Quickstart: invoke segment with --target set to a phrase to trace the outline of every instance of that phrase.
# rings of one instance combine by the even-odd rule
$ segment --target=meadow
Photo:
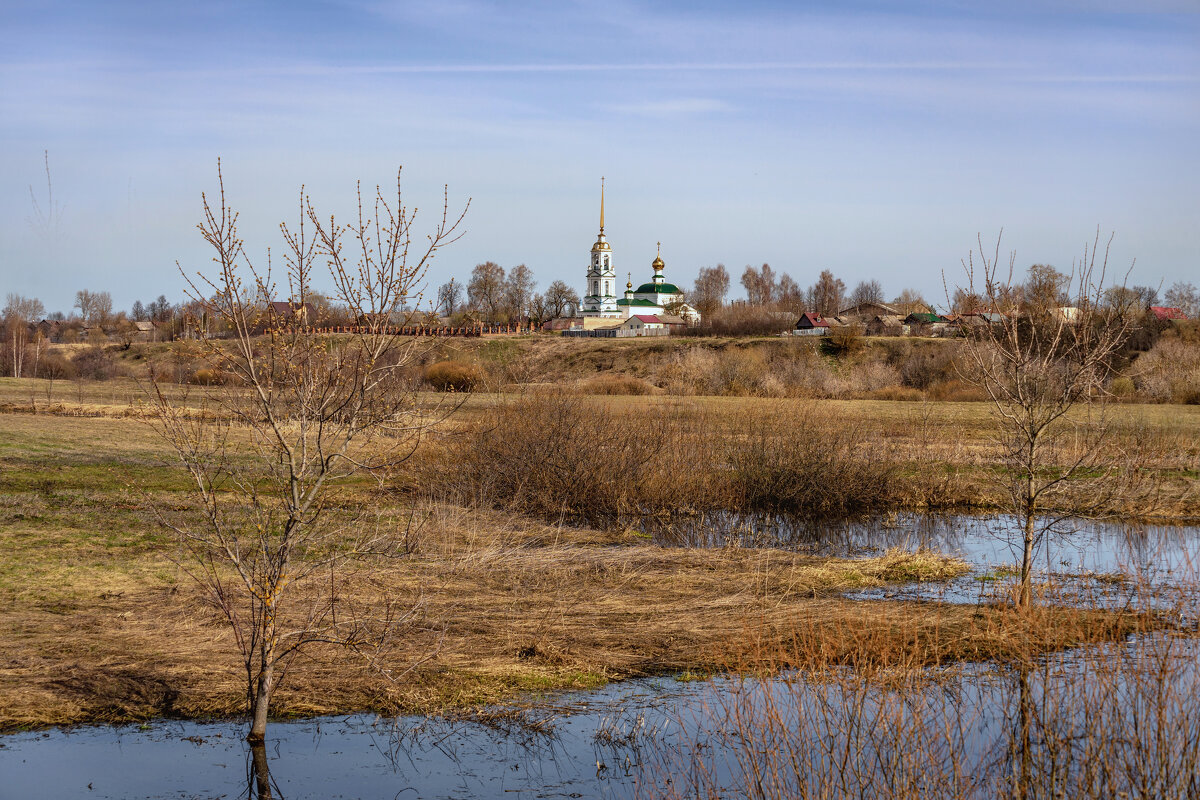
[[[883,514],[900,508],[997,510],[1002,499],[988,478],[993,450],[984,404],[739,397],[593,396],[536,386],[519,393],[477,393],[423,441],[377,522],[406,537],[403,556],[369,562],[349,576],[351,593],[387,595],[415,611],[385,669],[332,648],[315,647],[294,665],[273,706],[280,717],[368,710],[440,712],[514,700],[556,688],[588,688],[632,676],[831,667],[840,664],[913,667],[967,660],[1019,661],[1088,642],[1111,641],[1166,624],[1155,615],[1131,611],[1047,606],[1027,615],[1004,605],[881,603],[846,599],[842,591],[961,576],[967,565],[945,555],[894,551],[857,559],[814,556],[773,548],[659,546],[628,515],[694,514],[710,508],[802,510],[807,507]],[[0,675],[0,726],[7,730],[65,723],[237,715],[245,706],[245,681],[224,623],[187,575],[178,544],[159,522],[161,513],[194,513],[187,477],[147,421],[141,388],[134,379],[59,382],[0,380],[0,633],[9,644]],[[1131,405],[1118,407],[1114,427],[1122,441],[1141,441],[1153,479],[1144,510],[1164,519],[1195,519],[1200,408]],[[582,438],[607,437],[609,450],[578,457],[572,449]],[[369,488],[351,483],[339,489],[334,504],[354,505]],[[170,387],[180,400],[202,405],[206,387]],[[446,394],[421,394],[432,413],[446,402]],[[578,501],[592,485],[603,514]]]

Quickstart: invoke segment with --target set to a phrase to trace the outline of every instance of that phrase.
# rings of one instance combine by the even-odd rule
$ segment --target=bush
[[[840,357],[852,355],[862,351],[865,346],[863,327],[858,323],[836,327],[832,329],[829,336],[829,347],[832,353]]]
[[[648,395],[652,393],[652,388],[650,384],[636,377],[622,374],[612,374],[595,377],[580,384],[580,389],[584,394],[603,395]]]
[[[527,395],[497,409],[488,419],[452,442],[438,462],[429,463],[434,478],[424,483],[450,492],[459,500],[552,519],[579,518],[593,523],[610,521],[621,515],[678,509],[705,494],[688,482],[701,478],[685,466],[703,459],[687,447],[691,441],[678,420],[628,419],[603,404],[577,395]]]
[[[1191,404],[1200,404],[1200,344],[1190,343],[1180,336],[1163,336],[1152,350],[1138,358],[1134,365],[1136,374],[1134,380],[1137,389],[1149,399],[1159,402]]]
[[[936,383],[951,380],[956,377],[954,362],[954,348],[949,346],[917,347],[899,364],[901,377],[905,386],[924,390]]]
[[[811,410],[777,415],[752,422],[744,433],[729,440],[727,459],[732,468],[733,495],[740,498],[740,507],[747,510],[778,512],[814,518],[841,517],[887,506],[893,490],[895,468],[884,456],[880,443],[867,441],[862,432]]]
[[[425,380],[431,387],[438,391],[466,392],[471,390],[483,380],[478,368],[471,364],[454,361],[443,361],[431,365],[425,372]]]
[[[115,361],[101,346],[90,346],[77,353],[72,360],[76,375],[81,378],[102,381],[115,377],[118,373]]]
[[[1126,376],[1118,376],[1111,381],[1110,390],[1113,395],[1118,398],[1128,398],[1133,395],[1136,390],[1135,384],[1132,379]]]
[[[47,379],[70,379],[76,377],[76,368],[71,362],[60,354],[47,354],[42,356],[37,365],[37,372],[36,377]]]
[[[196,385],[208,386],[215,385],[222,385],[228,382],[228,376],[218,368],[207,367],[198,369],[190,375],[189,382]]]

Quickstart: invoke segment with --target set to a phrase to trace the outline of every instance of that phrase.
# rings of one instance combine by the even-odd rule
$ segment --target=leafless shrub
[[[750,421],[728,444],[729,477],[739,508],[774,511],[818,518],[841,517],[884,506],[891,497],[894,469],[881,442],[869,440],[860,433],[844,426],[833,426],[814,409],[774,415]]]
[[[359,191],[357,221],[346,226],[319,216],[302,192],[299,226],[282,225],[289,302],[302,308],[310,295],[316,260],[325,258],[337,299],[365,323],[350,338],[333,340],[304,325],[268,316],[266,302],[277,298],[269,255],[265,269],[255,266],[238,235],[236,214],[228,205],[219,166],[220,201],[204,200],[204,218],[198,229],[214,252],[215,272],[187,278],[193,300],[208,320],[229,333],[228,340],[201,339],[182,351],[181,373],[197,367],[229,374],[234,379],[206,389],[199,413],[158,382],[150,386],[155,428],[188,473],[200,517],[179,513],[174,505],[156,505],[159,519],[177,534],[183,550],[181,562],[231,628],[244,668],[251,723],[248,739],[262,747],[273,692],[303,649],[318,643],[355,650],[376,665],[402,627],[414,618],[414,608],[367,584],[346,589],[356,565],[402,555],[412,519],[389,505],[390,477],[411,454],[430,417],[418,409],[401,367],[411,360],[415,344],[394,335],[390,322],[405,305],[416,305],[427,264],[437,250],[454,240],[458,222],[448,214],[448,201],[424,243],[413,246],[413,212],[404,205],[397,174],[396,194],[389,199],[377,187],[372,210]],[[343,493],[358,480],[374,484],[353,503]]]
[[[1113,361],[1124,344],[1131,326],[1130,316],[1103,310],[1108,250],[1100,257],[1099,232],[1065,279],[1069,314],[1060,308],[1062,287],[1052,287],[1052,299],[1043,303],[1030,302],[1014,280],[1015,253],[1009,256],[1007,273],[1002,272],[999,237],[990,256],[981,244],[963,263],[969,292],[979,295],[995,318],[965,339],[961,378],[986,393],[993,409],[993,420],[1005,470],[1000,477],[1009,493],[1012,509],[1024,526],[1019,605],[1028,607],[1032,602],[1030,579],[1034,546],[1053,524],[1053,517],[1039,529],[1039,519],[1057,496],[1081,481],[1089,480],[1099,494],[1110,495],[1118,486],[1103,447],[1108,431],[1104,388],[1113,374]],[[1086,410],[1086,415],[1071,415],[1076,406]]]
[[[115,360],[102,346],[92,346],[80,350],[72,359],[72,364],[77,377],[84,379],[104,381],[116,377],[120,374],[120,370]]]

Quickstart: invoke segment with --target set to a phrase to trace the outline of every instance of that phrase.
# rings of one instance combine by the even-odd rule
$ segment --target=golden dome
[[[657,242],[657,252],[656,257],[652,263],[652,266],[657,272],[663,269],[665,265],[661,257],[661,242]]]

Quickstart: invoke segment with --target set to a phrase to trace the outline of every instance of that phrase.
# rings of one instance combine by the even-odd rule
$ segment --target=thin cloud
[[[668,100],[609,105],[608,110],[618,113],[655,117],[669,117],[726,112],[733,109],[730,105],[722,101],[709,98],[677,98]]]

